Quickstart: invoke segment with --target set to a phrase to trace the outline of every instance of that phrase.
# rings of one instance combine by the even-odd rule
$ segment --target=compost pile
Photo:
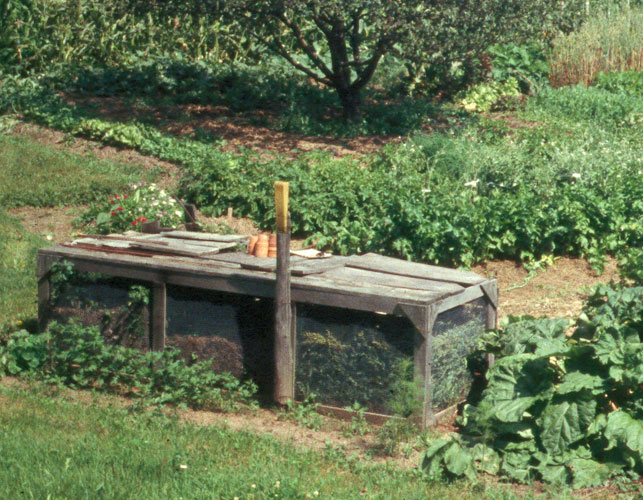
[[[522,483],[538,479],[555,484],[570,484],[575,488],[595,486],[618,474],[636,479],[643,474],[643,287],[627,288],[621,285],[603,285],[594,291],[574,325],[563,319],[511,318],[504,329],[484,334],[481,350],[495,354],[497,361],[487,373],[487,385],[477,401],[466,406],[460,419],[461,433],[432,441],[423,459],[422,468],[431,480],[464,476],[472,477],[481,472],[501,475]]]

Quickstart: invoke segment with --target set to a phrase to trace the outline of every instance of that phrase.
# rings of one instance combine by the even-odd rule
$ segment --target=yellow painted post
[[[288,215],[289,193],[289,182],[278,181],[274,183],[275,189],[275,197],[276,219],[277,233],[284,233],[288,232]]]

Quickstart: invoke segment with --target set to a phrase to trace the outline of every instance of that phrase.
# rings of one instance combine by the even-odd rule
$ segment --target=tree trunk
[[[337,89],[343,110],[343,116],[346,121],[355,122],[359,122],[361,119],[361,105],[362,103],[360,90],[350,88],[344,89],[339,88]]]

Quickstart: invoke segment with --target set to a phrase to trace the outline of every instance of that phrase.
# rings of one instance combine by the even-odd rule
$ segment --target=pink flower
[[[123,207],[121,206],[120,206],[116,209],[119,211],[123,211]]]
[[[115,211],[111,211],[111,216],[115,216],[116,214],[116,212]]]
[[[136,226],[137,225],[137,221],[133,221],[132,224],[132,226]]]

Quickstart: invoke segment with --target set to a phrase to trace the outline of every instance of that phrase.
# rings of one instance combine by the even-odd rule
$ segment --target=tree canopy
[[[403,59],[416,61],[416,67],[440,60],[473,60],[487,49],[489,45],[509,36],[518,36],[534,30],[542,30],[563,15],[570,19],[578,10],[582,0],[309,0],[193,0],[189,8],[196,11],[221,12],[230,16],[230,20],[240,24],[258,41],[316,82],[336,89],[346,118],[352,120],[359,119],[362,91],[371,79],[385,54],[394,53]]]

